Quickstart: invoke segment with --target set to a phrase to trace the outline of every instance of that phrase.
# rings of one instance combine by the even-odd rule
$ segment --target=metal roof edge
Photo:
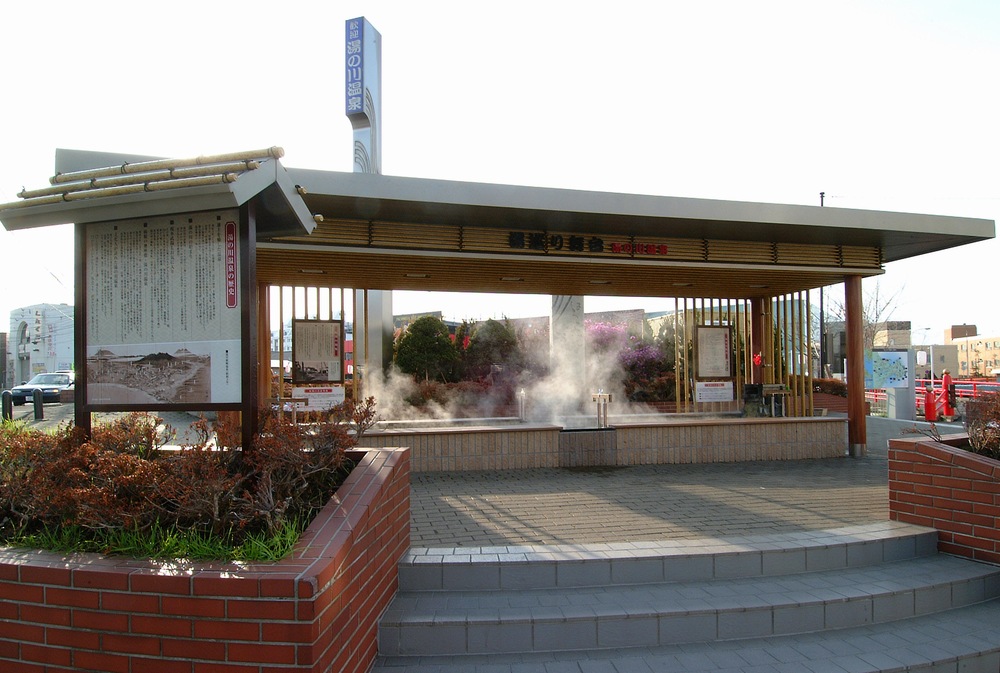
[[[874,227],[902,231],[932,231],[940,227],[941,233],[964,235],[987,239],[995,237],[995,221],[969,217],[758,202],[751,202],[640,194],[590,191],[559,188],[521,186],[291,168],[288,172],[312,194],[409,201],[431,202],[446,205],[622,215],[640,217],[669,217],[675,219],[724,220],[777,225],[832,227],[849,229]]]

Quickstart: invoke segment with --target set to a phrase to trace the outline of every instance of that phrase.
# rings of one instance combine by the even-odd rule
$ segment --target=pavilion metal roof
[[[508,229],[521,227],[600,234],[628,233],[639,236],[870,246],[881,248],[884,262],[890,262],[994,238],[994,221],[972,218],[824,207],[715,200],[489,184],[313,170],[288,169],[295,182],[306,190],[304,198],[311,211],[326,217],[397,222],[401,224],[461,224]]]

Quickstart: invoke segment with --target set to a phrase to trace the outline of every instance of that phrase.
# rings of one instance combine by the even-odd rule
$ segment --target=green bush
[[[396,342],[394,358],[396,364],[401,371],[426,381],[435,380],[446,381],[459,360],[459,354],[452,340],[447,326],[440,319],[433,316],[423,316],[412,323]]]

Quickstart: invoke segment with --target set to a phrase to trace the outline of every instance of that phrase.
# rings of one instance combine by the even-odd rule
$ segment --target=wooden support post
[[[860,276],[847,276],[845,280],[845,290],[847,353],[848,423],[849,455],[856,458],[864,457],[867,451],[866,428],[866,407],[864,377],[864,329],[862,289],[862,280]]]
[[[764,352],[764,340],[763,336],[764,328],[764,300],[760,298],[750,298],[750,340],[751,382],[759,384],[764,383],[763,367],[765,361],[770,361],[772,355]],[[754,356],[758,354],[762,354],[762,360],[757,360]]]

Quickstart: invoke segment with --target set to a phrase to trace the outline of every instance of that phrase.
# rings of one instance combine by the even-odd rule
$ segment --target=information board
[[[343,331],[342,320],[311,320],[293,319],[292,325],[293,372],[292,377],[293,383],[329,382],[343,382]]]
[[[241,321],[239,272],[239,215],[236,209],[88,224],[85,229],[86,339],[86,403],[93,405],[196,405],[241,402]]]
[[[697,369],[694,375],[698,378],[723,378],[732,376],[731,359],[731,343],[730,328],[725,326],[697,326],[696,331],[696,359]]]

